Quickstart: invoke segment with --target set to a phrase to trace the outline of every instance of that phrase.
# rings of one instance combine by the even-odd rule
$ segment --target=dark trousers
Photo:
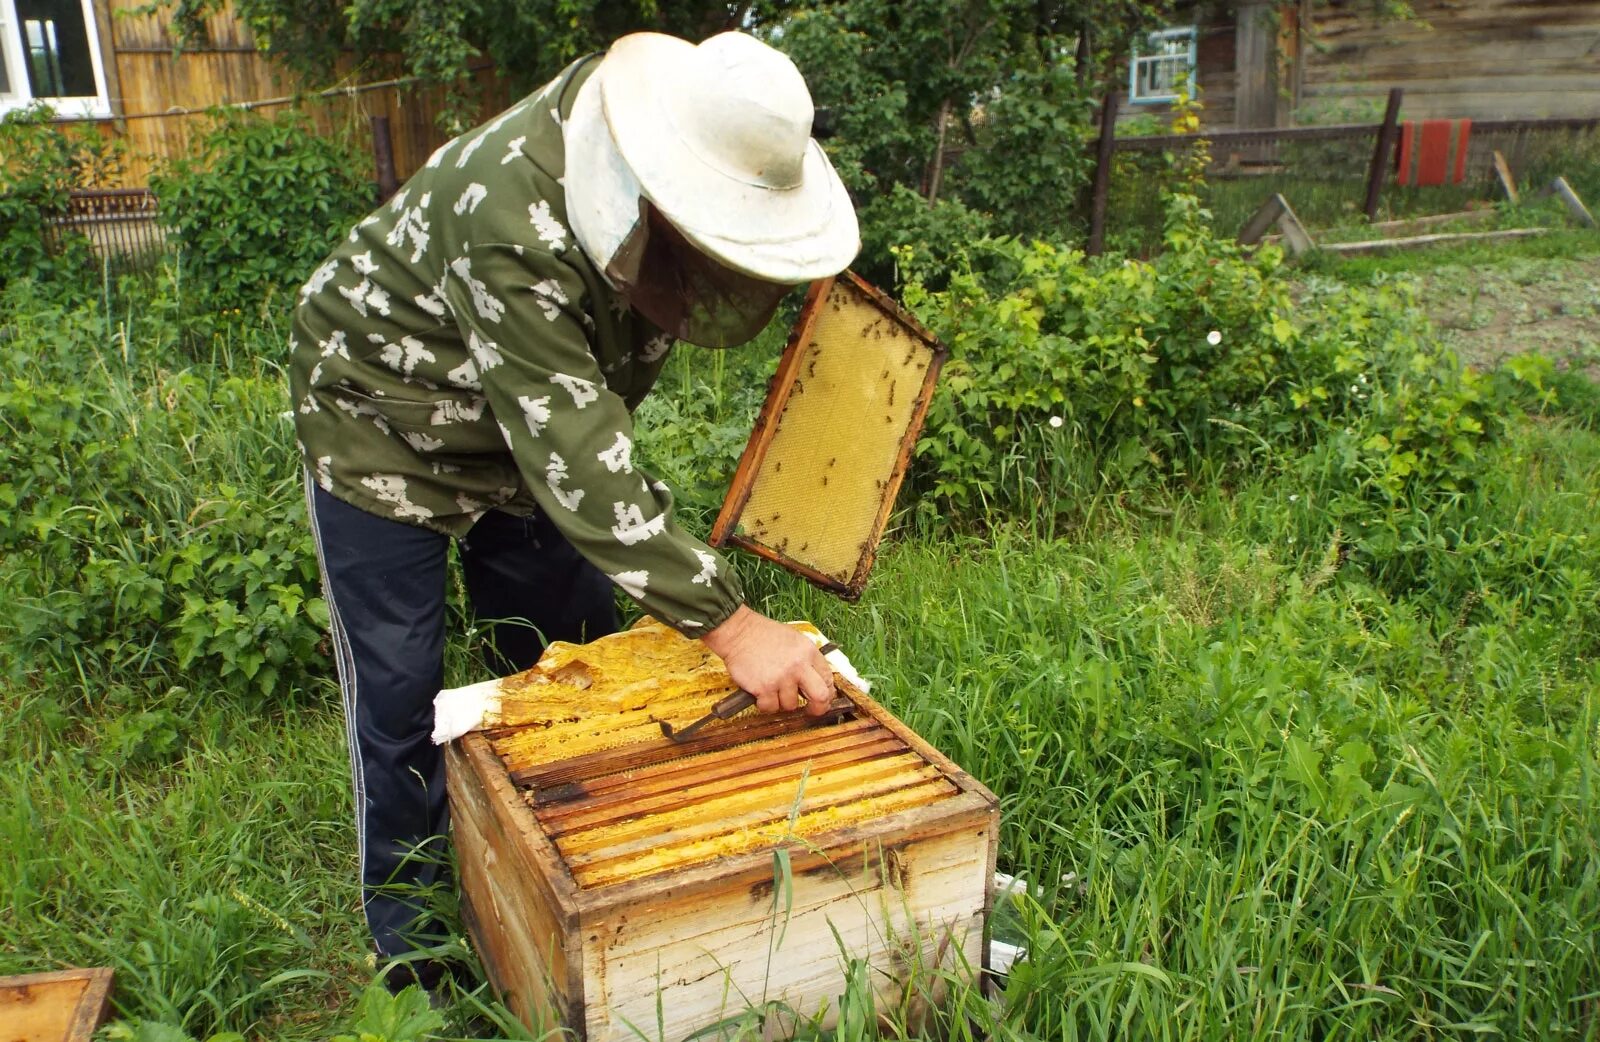
[[[329,613],[351,756],[364,913],[378,953],[392,957],[426,944],[434,929],[423,903],[428,892],[449,882],[443,848],[448,822],[442,751],[431,743],[434,698],[442,686],[449,537],[347,505],[308,481],[308,500]],[[474,623],[489,630],[484,664],[498,676],[530,667],[547,640],[588,641],[616,630],[617,622],[611,584],[599,570],[582,558],[544,516],[524,518],[490,510],[457,545]]]

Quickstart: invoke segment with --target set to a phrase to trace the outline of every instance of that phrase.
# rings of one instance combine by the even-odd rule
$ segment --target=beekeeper
[[[414,894],[443,880],[436,846],[447,825],[442,755],[429,741],[432,699],[442,685],[448,546],[455,542],[472,613],[492,634],[491,666],[502,674],[533,665],[546,640],[591,640],[616,629],[613,585],[654,616],[708,646],[765,711],[824,710],[833,692],[829,668],[808,638],[749,609],[727,561],[674,523],[670,491],[635,464],[631,413],[653,386],[676,340],[716,349],[745,343],[766,325],[789,288],[841,271],[859,249],[857,222],[845,189],[811,134],[813,104],[799,70],[782,54],[743,33],[720,34],[698,45],[650,32],[619,39],[604,56],[586,57],[490,122],[442,146],[388,204],[363,219],[301,288],[291,331],[291,390],[352,755],[363,906],[380,957],[414,951],[430,925]]]

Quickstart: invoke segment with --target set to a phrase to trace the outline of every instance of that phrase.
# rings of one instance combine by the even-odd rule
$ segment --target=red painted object
[[[1458,184],[1464,180],[1471,133],[1471,120],[1450,120],[1406,121],[1402,123],[1397,178],[1401,185],[1435,186],[1447,183]]]

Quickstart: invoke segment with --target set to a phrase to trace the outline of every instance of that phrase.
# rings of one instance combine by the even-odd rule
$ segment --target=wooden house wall
[[[1345,122],[1379,118],[1390,87],[1405,88],[1402,118],[1519,118],[1600,116],[1600,3],[1595,0],[1413,0],[1418,22],[1387,22],[1376,19],[1367,0],[1335,0],[1311,8],[1297,122]]]
[[[192,42],[176,55],[167,15],[137,14],[144,0],[101,0],[97,5],[103,45],[107,49],[108,81],[114,116],[100,128],[127,140],[130,152],[121,179],[125,187],[146,185],[150,171],[164,159],[184,154],[194,134],[203,130],[208,118],[202,114],[175,114],[142,119],[147,114],[280,98],[293,94],[299,85],[291,74],[257,50],[250,30],[227,11],[207,18],[204,43]],[[397,172],[403,181],[449,136],[438,128],[436,118],[441,108],[440,92],[391,87],[327,99],[304,97],[298,104],[324,133],[345,127],[370,151],[369,115],[388,115]],[[506,90],[489,73],[479,73],[485,96],[479,115],[484,120],[510,102]],[[288,106],[270,106],[260,110],[269,114]],[[357,85],[353,80],[316,87]]]

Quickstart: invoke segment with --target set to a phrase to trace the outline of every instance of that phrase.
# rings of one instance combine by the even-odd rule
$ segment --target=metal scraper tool
[[[726,720],[751,707],[757,702],[755,696],[741,689],[719,700],[706,715],[681,729],[675,729],[667,721],[658,721],[662,734],[676,742],[686,741],[694,734],[713,720]],[[824,655],[839,648],[836,643],[828,642],[817,649]],[[852,707],[847,699],[835,698],[840,710]]]

